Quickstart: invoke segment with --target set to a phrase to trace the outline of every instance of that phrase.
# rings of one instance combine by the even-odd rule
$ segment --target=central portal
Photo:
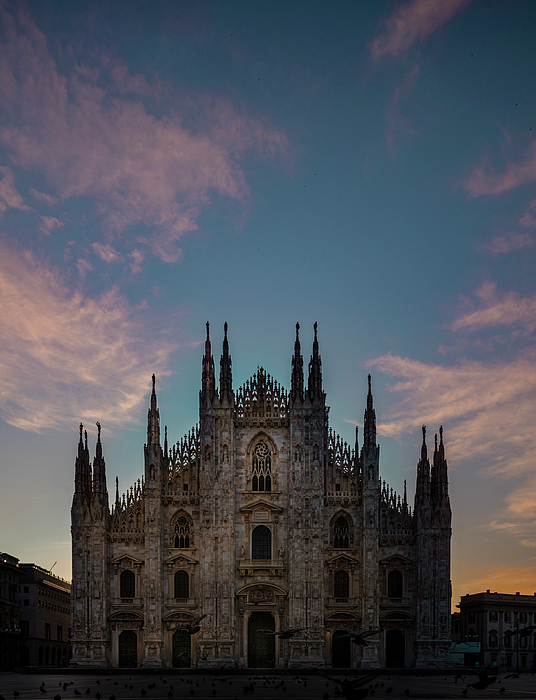
[[[253,612],[250,616],[248,622],[248,667],[253,668],[273,668],[275,665],[275,635],[267,632],[275,632],[275,620],[270,612]]]

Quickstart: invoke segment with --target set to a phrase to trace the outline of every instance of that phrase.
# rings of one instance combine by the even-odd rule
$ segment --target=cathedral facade
[[[144,476],[123,495],[117,491],[112,509],[109,504],[99,423],[93,466],[81,424],[72,509],[72,665],[103,667],[203,667],[298,668],[318,666],[375,668],[447,666],[450,641],[450,556],[451,516],[442,428],[430,464],[423,426],[423,442],[417,467],[415,501],[411,509],[405,493],[400,497],[380,479],[375,413],[369,375],[362,446],[346,444],[329,426],[316,326],[306,382],[297,324],[289,393],[261,368],[239,389],[234,391],[226,323],[218,386],[207,324],[199,405],[199,425],[170,447],[166,432],[162,442],[154,376],[149,412]],[[358,634],[367,634],[364,646]]]

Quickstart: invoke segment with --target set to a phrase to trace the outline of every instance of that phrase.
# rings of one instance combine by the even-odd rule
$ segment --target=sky
[[[452,564],[453,606],[461,595],[486,590],[532,594],[536,589],[536,274],[536,51],[536,5],[530,0],[383,0],[352,2],[211,0],[82,2],[71,0],[0,2],[0,549],[70,579],[70,513],[79,422],[87,427],[92,455],[100,420],[110,492],[118,475],[121,492],[141,477],[151,376],[155,372],[161,419],[175,443],[197,422],[205,323],[209,320],[216,364],[227,321],[235,389],[261,366],[288,388],[296,321],[300,322],[304,358],[307,363],[317,321],[331,427],[350,443],[363,419],[368,372],[372,377],[381,451],[380,474],[400,493],[405,479],[412,497],[423,423],[430,437],[444,425],[453,515]]]

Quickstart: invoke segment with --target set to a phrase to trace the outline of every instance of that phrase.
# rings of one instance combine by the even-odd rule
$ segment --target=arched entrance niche
[[[118,641],[119,653],[119,662],[118,664],[120,668],[135,668],[137,665],[137,633],[131,630],[123,630],[119,635]]]
[[[191,635],[185,630],[178,629],[173,635],[172,640],[172,668],[191,668]]]
[[[386,657],[386,666],[389,668],[403,668],[405,665],[405,635],[404,631],[397,629],[391,629],[386,631],[386,639],[385,643]]]
[[[273,668],[275,664],[275,635],[269,632],[275,632],[275,621],[273,615],[268,611],[251,612],[248,621],[248,668]]]
[[[332,637],[332,668],[351,668],[351,638],[346,630],[336,630]]]

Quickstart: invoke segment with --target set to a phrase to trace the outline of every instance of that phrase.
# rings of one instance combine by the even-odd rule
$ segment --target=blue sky
[[[454,518],[453,597],[486,589],[533,593],[535,570],[535,408],[536,97],[534,93],[536,9],[533,2],[488,0],[421,0],[325,3],[321,2],[3,2],[0,7],[0,331],[2,550],[70,575],[69,513],[78,422],[86,423],[94,445],[96,420],[101,422],[110,485],[118,474],[122,490],[141,475],[145,422],[151,374],[155,371],[162,418],[176,441],[196,422],[205,321],[210,320],[217,361],[227,320],[236,388],[261,365],[288,387],[295,322],[301,322],[304,353],[310,353],[313,323],[317,321],[332,428],[349,442],[363,415],[367,372],[372,372],[382,451],[381,474],[399,492],[405,478],[412,493],[422,423],[432,433],[444,424]]]

